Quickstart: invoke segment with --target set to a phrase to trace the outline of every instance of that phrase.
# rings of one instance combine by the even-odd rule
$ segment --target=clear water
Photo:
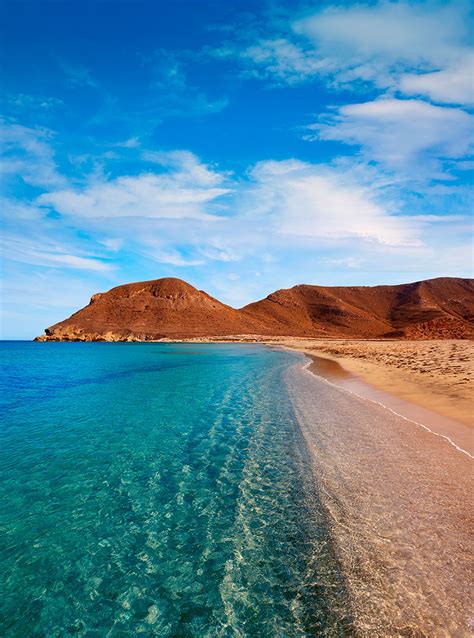
[[[315,488],[309,455],[299,428],[284,378],[289,367],[302,361],[297,355],[253,345],[4,343],[0,345],[2,373],[2,421],[0,433],[0,636],[13,637],[93,636],[228,637],[270,638],[351,635],[349,610],[325,515]]]

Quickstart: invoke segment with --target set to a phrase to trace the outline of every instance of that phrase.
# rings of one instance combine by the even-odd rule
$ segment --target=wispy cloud
[[[48,187],[61,185],[65,183],[65,179],[60,174],[54,157],[54,153],[49,143],[53,135],[49,130],[28,128],[11,121],[0,119],[0,172],[4,179],[19,177],[26,183],[31,185]]]
[[[416,74],[402,74],[399,81],[399,90],[407,95],[414,95],[425,96],[434,102],[459,104],[468,106],[474,104],[474,54],[471,50],[459,55],[455,61],[436,71]]]
[[[14,94],[9,93],[1,96],[0,101],[5,104],[5,103],[19,111],[41,110],[50,111],[62,107],[64,104],[63,100],[56,97],[45,97],[26,94],[22,93]]]
[[[267,79],[274,83],[298,84],[325,71],[326,63],[314,52],[303,49],[298,44],[283,37],[271,39],[263,39],[243,49],[239,52],[231,49],[226,54],[230,56],[239,55],[242,61],[249,65],[246,71],[246,75],[262,79]]]
[[[40,205],[50,207],[62,215],[88,219],[133,217],[205,219],[209,220],[218,219],[212,212],[212,203],[230,191],[225,184],[225,176],[214,171],[200,162],[192,153],[179,151],[156,153],[144,153],[144,159],[162,166],[162,173],[145,172],[137,176],[121,176],[111,180],[99,178],[82,188],[58,190],[42,194],[36,202]]]
[[[69,85],[74,88],[81,88],[83,87],[96,88],[100,87],[98,83],[87,68],[79,64],[75,64],[65,60],[60,60],[59,63],[66,77],[66,80]]]
[[[409,172],[417,178],[429,176],[440,176],[442,165],[441,159],[465,157],[472,149],[474,117],[459,108],[441,107],[417,100],[379,99],[369,102],[342,106],[318,123],[313,124],[308,127],[314,134],[309,134],[306,139],[334,140],[361,147],[364,155],[368,161],[374,160],[392,168]]]
[[[112,145],[121,148],[131,149],[138,148],[140,145],[140,140],[139,138],[135,136],[136,137],[131,137],[125,140],[118,142]]]
[[[470,104],[473,97],[472,74],[472,52],[470,48],[467,3],[446,4],[433,1],[420,3],[379,1],[375,3],[330,6],[314,11],[306,11],[304,15],[282,23],[273,24],[271,20],[261,30],[266,34],[250,44],[241,42],[223,48],[225,55],[240,58],[250,72],[271,80],[293,84],[320,77],[332,85],[358,91],[369,83],[380,89],[398,90],[411,95],[423,95],[441,102]]]
[[[160,48],[154,51],[153,55],[143,60],[144,65],[150,70],[151,79],[150,83],[151,95],[143,107],[143,111],[161,118],[172,116],[176,117],[203,116],[220,112],[228,106],[228,98],[224,96],[211,96],[197,83],[190,78],[188,67],[190,58],[195,62],[196,54],[184,50],[178,51]]]
[[[232,262],[239,261],[241,257],[239,252],[237,251],[237,247],[229,246],[229,238],[223,237],[218,238],[213,238],[207,241],[207,245],[198,247],[199,253],[205,257],[208,260],[223,262]]]
[[[2,285],[2,313],[0,319],[0,338],[5,339],[29,339],[41,333],[44,328],[61,320],[73,313],[77,308],[87,304],[92,294],[104,287],[109,289],[115,282],[107,282],[108,273],[93,271],[70,269],[61,270],[56,267],[37,267],[16,262],[5,263]]]
[[[249,192],[251,209],[261,217],[265,217],[274,230],[283,235],[317,239],[354,239],[394,246],[421,245],[419,237],[419,225],[409,218],[394,214],[393,203],[382,187],[370,182],[368,175],[366,184],[362,182],[359,175],[327,166],[307,163],[295,159],[284,161],[264,161],[256,165],[251,174],[254,184]]]
[[[108,250],[114,252],[118,252],[122,248],[124,244],[124,240],[120,238],[106,238],[108,237],[98,240],[100,244],[104,246]]]
[[[10,233],[3,236],[1,242],[1,249],[3,258],[28,264],[40,266],[66,268],[104,272],[113,269],[112,265],[98,259],[83,256],[66,252],[65,247],[56,242],[48,241],[45,237],[38,234],[26,238],[20,235]]]
[[[167,250],[156,248],[156,249],[143,252],[151,259],[158,262],[168,264],[179,267],[186,267],[199,266],[205,263],[204,259],[196,259],[184,256],[179,250],[170,248]]]

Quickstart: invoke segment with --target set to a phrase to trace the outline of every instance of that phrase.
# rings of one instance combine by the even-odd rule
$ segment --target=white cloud
[[[107,250],[109,250],[113,252],[117,252],[122,248],[124,244],[124,240],[120,238],[104,238],[106,239],[99,240],[99,243],[104,246]]]
[[[143,228],[138,228],[134,238],[136,243],[135,248],[139,254],[155,262],[167,264],[178,267],[187,267],[203,265],[206,261],[201,256],[196,254],[196,243],[198,240],[198,236],[195,232],[193,239],[184,236],[181,242],[178,237],[183,233],[183,227],[178,225],[192,223],[187,220],[178,220],[174,222],[174,227],[171,235],[163,231],[166,229],[159,229],[163,232],[150,232],[149,227],[147,233],[143,233]]]
[[[246,203],[259,219],[265,219],[272,230],[290,237],[303,237],[307,239],[360,239],[387,245],[420,245],[418,238],[419,225],[408,218],[394,215],[376,186],[354,181],[353,177],[346,172],[296,160],[281,161],[267,161],[257,164],[251,174],[255,184]]]
[[[337,140],[349,144],[361,146],[367,159],[383,163],[391,168],[415,170],[417,175],[440,169],[438,158],[460,158],[470,151],[472,140],[472,130],[473,118],[462,109],[435,106],[418,100],[378,99],[374,101],[340,107],[334,115],[328,117],[325,122],[313,124],[309,128],[316,134],[309,139]]]
[[[421,68],[431,67],[453,61],[463,49],[463,43],[468,36],[464,12],[460,6],[444,5],[434,2],[415,3],[401,2],[379,2],[375,4],[356,4],[345,6],[329,7],[318,13],[297,21],[293,25],[294,31],[310,40],[321,56],[327,60],[329,66],[342,73],[347,72],[355,78],[359,68],[362,79],[371,79],[383,85],[391,84],[390,76],[397,73],[400,65]]]
[[[340,267],[341,266],[345,268],[354,269],[360,269],[364,262],[364,260],[350,256],[349,257],[334,259],[326,259],[322,261],[331,266],[336,266]]]
[[[18,201],[4,197],[0,197],[0,210],[2,213],[2,218],[21,222],[25,221],[28,222],[37,222],[42,219],[44,212],[41,208],[24,202]]]
[[[70,253],[66,247],[56,242],[48,241],[45,237],[40,235],[29,237],[25,237],[18,234],[5,234],[2,238],[1,244],[2,248],[2,258],[33,265],[49,267],[66,268],[104,272],[112,269],[111,265],[98,259]]]
[[[426,95],[434,102],[472,105],[474,101],[474,53],[470,52],[446,68],[432,72],[416,74],[405,74],[401,76],[399,87],[402,92],[408,95]]]
[[[44,97],[34,96],[27,94],[20,93],[18,94],[7,94],[1,100],[18,109],[30,110],[34,109],[37,110],[39,109],[47,111],[53,110],[64,105],[63,100],[55,97]]]
[[[143,217],[179,219],[183,218],[212,220],[219,218],[209,212],[215,200],[229,192],[228,188],[224,186],[225,176],[212,170],[201,162],[191,153],[184,151],[175,151],[164,153],[148,152],[142,156],[149,162],[156,162],[167,170],[160,173],[149,172],[134,176],[122,176],[112,180],[100,179],[81,189],[67,189],[45,193],[38,198],[38,204],[51,207],[61,214],[81,218],[95,219],[100,218]]]
[[[246,63],[252,66],[251,74],[269,77],[277,81],[293,84],[319,76],[333,84],[352,89],[360,88],[360,83],[369,83],[381,89],[399,90],[409,95],[423,95],[439,102],[466,104],[472,103],[472,49],[469,42],[469,18],[467,2],[442,4],[433,0],[421,3],[380,1],[372,4],[352,4],[327,7],[287,23],[286,27],[267,25],[265,37],[233,51]]]
[[[464,160],[456,162],[455,167],[459,170],[466,171],[470,171],[474,170],[474,160]]]
[[[20,177],[27,183],[31,185],[48,187],[62,185],[65,181],[58,171],[53,152],[48,142],[52,138],[52,133],[45,129],[34,129],[26,127],[0,119],[0,171],[4,179],[8,177]]]
[[[176,250],[170,250],[166,251],[160,250],[162,251],[157,251],[150,255],[151,258],[159,262],[168,264],[180,267],[185,267],[196,266],[201,265],[205,263],[203,259],[197,259],[187,258],[182,255]]]
[[[324,70],[324,62],[313,52],[304,50],[294,43],[284,38],[265,39],[244,49],[241,54],[242,60],[253,62],[253,68],[249,75],[257,76],[261,75],[276,78],[289,84],[296,84],[319,72]]]
[[[210,240],[206,246],[199,248],[199,252],[208,259],[216,261],[227,262],[234,262],[240,260],[240,255],[234,247],[229,246],[229,238],[218,240]]]
[[[255,28],[234,44],[218,51],[221,56],[237,56],[244,63],[247,75],[266,79],[272,84],[294,84],[316,80],[337,88],[360,92],[371,90],[370,101],[338,107],[308,127],[314,132],[304,137],[309,140],[333,140],[360,147],[360,152],[367,162],[375,161],[392,170],[395,179],[409,178],[412,183],[419,179],[425,183],[427,178],[453,179],[454,160],[463,160],[472,150],[472,116],[461,107],[474,103],[474,53],[468,36],[472,20],[467,3],[428,1],[419,2],[378,0],[370,3],[346,3],[309,10],[302,16],[276,20],[271,15],[266,24],[259,25],[260,38],[255,38]],[[373,99],[373,90],[378,93],[379,99]]]
[[[142,154],[142,159],[171,169],[187,180],[194,181],[203,186],[217,186],[222,183],[224,178],[223,174],[215,171],[205,164],[202,163],[193,153],[184,150],[166,151],[144,151]]]
[[[116,147],[131,149],[140,147],[140,140],[139,138],[135,136],[114,144],[112,145]]]

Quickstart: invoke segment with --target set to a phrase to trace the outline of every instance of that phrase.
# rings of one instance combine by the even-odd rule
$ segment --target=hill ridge
[[[444,277],[402,284],[369,286],[325,286],[302,284],[276,290],[263,299],[236,309],[221,302],[207,293],[178,278],[169,277],[119,285],[106,292],[93,294],[89,304],[66,319],[47,328],[44,335],[36,338],[41,341],[137,341],[200,338],[238,335],[367,338],[474,338],[474,279]]]

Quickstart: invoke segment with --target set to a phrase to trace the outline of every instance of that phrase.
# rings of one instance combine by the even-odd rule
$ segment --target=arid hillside
[[[331,287],[300,285],[273,293],[265,299],[246,306],[243,311],[265,324],[270,334],[304,336],[330,336],[371,338],[375,337],[400,338],[464,338],[474,334],[474,280],[451,278],[440,278],[413,283],[390,286],[373,286]]]
[[[103,341],[179,339],[241,335],[370,338],[449,339],[474,337],[474,279],[443,278],[392,286],[329,287],[302,285],[276,291],[263,300],[252,303],[239,310],[230,307],[179,279],[166,278],[151,281],[123,285],[93,296],[87,306],[67,319],[48,328],[38,340],[73,341]]]

